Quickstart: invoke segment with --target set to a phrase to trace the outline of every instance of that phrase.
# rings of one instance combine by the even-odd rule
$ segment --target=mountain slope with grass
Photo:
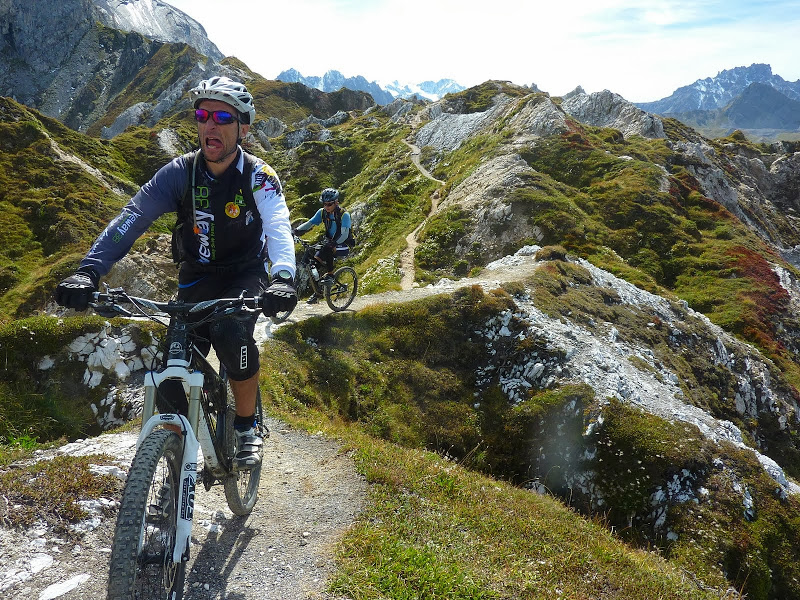
[[[225,63],[254,89],[260,122],[244,145],[277,168],[294,220],[312,216],[322,187],[338,187],[355,223],[358,245],[348,261],[358,270],[364,303],[357,312],[299,320],[277,329],[265,348],[263,388],[271,409],[290,419],[342,425],[364,445],[382,444],[388,453],[441,454],[467,468],[462,477],[489,476],[516,486],[497,503],[496,528],[477,532],[476,510],[489,480],[469,484],[440,470],[415,483],[409,473],[374,467],[369,457],[360,467],[375,485],[374,505],[344,542],[338,591],[356,597],[400,597],[413,581],[439,595],[455,589],[463,597],[509,598],[558,589],[581,598],[595,582],[608,598],[649,597],[721,597],[729,587],[757,599],[800,598],[797,546],[798,382],[797,263],[800,153],[794,144],[758,145],[739,132],[711,140],[676,121],[647,114],[611,92],[556,97],[494,80],[426,105],[400,100],[378,107],[359,95],[330,94],[260,79],[234,58]],[[0,345],[6,354],[0,434],[19,444],[98,433],[100,408],[117,406],[117,416],[132,408],[119,386],[131,389],[140,373],[123,382],[107,371],[95,377],[67,346],[79,336],[130,326],[65,314],[47,302],[50,289],[75,265],[104,223],[159,165],[193,145],[192,125],[184,111],[167,112],[152,125],[127,128],[108,141],[82,134],[7,99],[1,112],[9,161],[1,165],[8,241],[0,250],[4,285]],[[501,514],[525,532],[534,490],[554,495],[560,511],[614,531],[613,549],[577,550],[554,560],[557,539],[539,548],[534,534],[505,546]],[[654,587],[627,588],[610,564],[638,564],[641,549],[653,550],[693,583],[661,579],[661,568],[645,559]],[[142,101],[157,106],[155,68],[123,95],[109,123]],[[128,274],[152,269],[151,256],[171,222],[165,218],[134,250]],[[415,240],[413,289],[402,289],[408,236]],[[382,521],[388,513],[421,515],[414,529]],[[449,546],[484,559],[473,566],[445,556]],[[442,513],[459,517],[440,539]],[[27,424],[44,419],[53,426],[40,435]],[[150,346],[150,329],[128,336]],[[499,278],[496,264],[509,261],[512,274]],[[440,509],[424,511],[433,494]],[[524,507],[507,504],[527,495]]]

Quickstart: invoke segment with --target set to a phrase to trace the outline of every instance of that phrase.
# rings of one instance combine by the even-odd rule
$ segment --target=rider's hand
[[[93,269],[81,269],[71,276],[62,281],[57,287],[55,291],[55,300],[58,304],[67,308],[72,308],[81,311],[86,310],[91,299],[91,294],[98,290],[99,277]]]
[[[297,295],[292,280],[276,276],[271,284],[261,295],[259,304],[265,316],[274,316],[277,312],[292,311],[297,303]]]

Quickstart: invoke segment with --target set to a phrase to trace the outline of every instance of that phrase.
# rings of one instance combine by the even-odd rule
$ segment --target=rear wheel
[[[352,302],[356,296],[357,290],[357,276],[355,270],[349,266],[343,266],[336,270],[333,275],[333,280],[326,289],[325,295],[328,306],[334,311],[341,311],[347,308]]]
[[[132,462],[119,510],[110,560],[108,600],[159,599],[180,600],[183,595],[186,561],[173,562],[173,550],[176,543],[176,526],[183,445],[179,435],[167,429],[157,429],[143,440]],[[184,556],[188,549],[183,548]]]
[[[229,507],[234,514],[241,516],[250,514],[256,502],[262,467],[259,465],[250,470],[240,471],[231,471],[224,481],[224,489],[227,502]],[[233,396],[228,384],[228,407],[225,422],[225,446],[226,460],[229,465],[237,452],[236,443],[236,438],[234,430],[235,404]],[[259,389],[256,400],[256,418],[260,435],[267,437],[269,431],[265,428],[260,390]]]

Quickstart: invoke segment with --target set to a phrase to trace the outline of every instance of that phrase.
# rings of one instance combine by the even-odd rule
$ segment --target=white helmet
[[[245,85],[223,76],[217,76],[201,82],[189,92],[193,107],[197,108],[199,102],[205,99],[222,101],[234,107],[242,116],[242,122],[246,124],[253,124],[256,113],[252,96],[248,91]]]

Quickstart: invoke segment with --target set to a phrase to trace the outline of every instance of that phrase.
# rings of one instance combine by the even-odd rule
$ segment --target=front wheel
[[[231,471],[227,476],[224,482],[224,489],[227,502],[230,509],[236,516],[244,516],[251,513],[256,502],[262,467],[260,464],[251,470],[239,471]],[[225,444],[226,459],[229,465],[237,451],[235,434],[233,425],[235,416],[235,402],[228,383],[228,407],[225,422]],[[269,435],[264,423],[260,389],[258,390],[256,400],[256,417],[259,433],[263,438]]]
[[[183,451],[183,444],[178,434],[166,429],[157,429],[144,439],[133,459],[123,494],[117,519],[111,555],[107,600],[158,599],[180,600],[183,596],[186,562],[173,563],[173,550],[176,543],[178,499]]]
[[[344,310],[349,306],[356,297],[358,280],[355,270],[349,266],[343,266],[336,270],[333,275],[333,281],[326,287],[325,294],[327,303],[331,310],[336,312]]]

